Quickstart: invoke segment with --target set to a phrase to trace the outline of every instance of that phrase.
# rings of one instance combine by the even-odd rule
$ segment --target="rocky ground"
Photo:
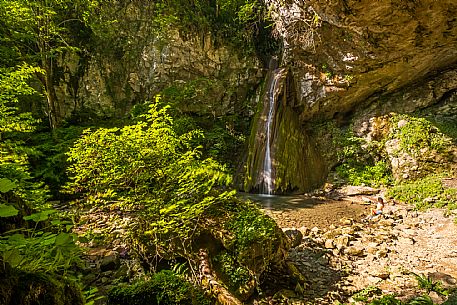
[[[425,293],[417,287],[419,282],[412,273],[426,277],[430,276],[433,281],[441,281],[444,287],[457,287],[457,227],[453,221],[454,217],[444,210],[436,209],[423,212],[416,211],[410,206],[388,202],[382,216],[372,219],[366,218],[374,204],[370,204],[369,199],[375,200],[378,195],[362,195],[346,191],[344,196],[334,196],[332,200],[312,196],[290,199],[295,202],[291,207],[290,202],[283,205],[265,205],[266,212],[274,218],[295,243],[289,254],[289,260],[304,276],[303,283],[292,289],[284,283],[284,288],[271,299],[269,303],[298,304],[337,304],[337,302],[356,302],[350,297],[356,292],[369,287],[378,287],[383,294],[394,293],[404,300]],[[445,302],[447,298],[431,291],[430,295],[437,305]],[[274,285],[280,285],[281,280]]]
[[[418,282],[413,273],[441,281],[444,287],[457,287],[457,227],[454,222],[455,214],[439,209],[424,211],[415,211],[412,207],[388,201],[382,216],[372,219],[367,219],[376,199],[378,191],[368,189],[361,193],[350,189],[334,193],[317,194],[311,196],[271,197],[261,198],[264,210],[273,218],[290,238],[293,245],[287,259],[288,271],[283,269],[273,270],[262,280],[263,294],[252,303],[257,304],[310,304],[317,305],[351,303],[353,294],[368,287],[378,287],[383,294],[394,293],[404,299],[424,293],[418,286]],[[101,294],[125,277],[133,278],[142,274],[141,262],[131,254],[134,249],[121,236],[135,224],[131,218],[117,210],[95,208],[83,216],[79,230],[88,237],[85,282],[88,287],[98,287]],[[445,302],[446,298],[433,292],[429,295],[439,304]],[[110,237],[109,247],[104,245],[106,236]],[[105,237],[97,240],[100,235]]]

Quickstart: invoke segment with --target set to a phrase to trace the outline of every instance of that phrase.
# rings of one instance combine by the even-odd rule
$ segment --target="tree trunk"
[[[47,60],[45,67],[46,74],[45,77],[45,87],[48,106],[48,112],[49,122],[51,129],[55,129],[59,126],[61,119],[60,113],[60,109],[54,88],[53,79],[52,63],[51,60]]]

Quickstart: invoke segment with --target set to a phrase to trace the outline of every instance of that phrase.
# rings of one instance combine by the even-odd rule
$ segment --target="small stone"
[[[352,225],[353,221],[352,219],[343,218],[339,220],[341,221],[340,222],[344,225]]]
[[[273,296],[273,299],[277,299],[282,300],[296,297],[297,296],[295,292],[291,290],[286,289],[282,289]]]
[[[376,252],[377,252],[379,248],[378,246],[379,244],[375,242],[372,242],[370,243],[366,246],[365,251],[370,254],[376,254]]]
[[[298,229],[302,234],[304,236],[308,236],[310,232],[310,229],[304,226],[303,226]]]
[[[337,236],[342,234],[342,229],[338,228],[339,229],[330,230],[326,232],[323,236],[328,239],[333,239]]]
[[[334,240],[330,239],[327,239],[325,242],[325,248],[329,249],[333,249],[334,247]]]
[[[432,291],[428,294],[431,299],[432,299],[434,305],[435,304],[442,304],[444,302],[444,298],[437,293],[438,292]]]
[[[349,237],[347,236],[339,236],[335,241],[335,245],[337,249],[342,249],[343,247],[347,247],[349,243]]]
[[[363,249],[356,247],[355,247],[352,246],[345,249],[345,253],[352,256],[363,256],[364,252]]]
[[[400,128],[401,128],[407,125],[408,121],[403,119],[401,120],[397,123],[397,127]]]
[[[388,250],[386,249],[382,249],[378,251],[377,251],[376,255],[378,256],[376,257],[382,258],[386,257],[388,252]]]
[[[321,231],[320,230],[318,227],[313,227],[311,230],[312,233],[317,234]]]
[[[389,227],[393,226],[393,225],[395,221],[392,219],[384,219],[378,222],[380,223],[377,223],[381,226]]]

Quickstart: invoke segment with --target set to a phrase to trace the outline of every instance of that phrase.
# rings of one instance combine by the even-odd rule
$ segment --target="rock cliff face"
[[[291,0],[285,1],[267,0],[273,7],[273,18],[276,24],[276,32],[284,40],[285,48],[284,63],[292,66],[297,84],[299,100],[303,108],[301,116],[302,120],[311,120],[317,118],[331,118],[336,115],[350,112],[366,104],[377,102],[379,97],[388,95],[422,79],[432,79],[442,71],[454,68],[457,61],[457,4],[452,0],[436,1],[395,1],[391,0],[369,1],[335,0],[327,1],[317,0],[305,1]],[[429,105],[439,100],[439,97],[416,105],[414,101],[404,108],[414,109]],[[446,90],[455,90],[457,84],[453,82]]]
[[[246,111],[246,100],[263,78],[263,71],[256,57],[248,57],[221,42],[216,42],[210,33],[181,33],[175,27],[164,28],[154,19],[153,4],[146,5],[144,1],[132,1],[127,3],[118,2],[104,12],[107,20],[116,20],[94,36],[96,41],[85,47],[90,50],[85,58],[68,53],[62,60],[62,76],[57,92],[59,99],[62,103],[62,113],[66,118],[73,114],[97,117],[110,117],[123,115],[135,104],[153,99],[156,94],[169,87],[184,91],[191,85],[192,90],[185,102],[179,105],[181,111],[208,115],[219,116],[223,114]]]

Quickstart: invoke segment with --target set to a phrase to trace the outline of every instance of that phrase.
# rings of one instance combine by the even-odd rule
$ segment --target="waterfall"
[[[279,80],[282,74],[283,69],[279,69],[273,72],[272,79],[270,83],[268,95],[268,112],[266,120],[265,129],[266,142],[265,147],[265,153],[261,177],[264,178],[260,187],[260,193],[269,195],[273,194],[274,186],[274,182],[272,172],[272,159],[271,155],[272,135],[272,127],[274,119],[275,113],[275,108],[276,92],[280,83]]]
[[[256,115],[253,120],[246,163],[246,170],[243,183],[243,190],[247,192],[255,192],[267,195],[297,192],[303,193],[319,187],[325,180],[327,169],[322,157],[317,150],[315,142],[307,134],[305,128],[300,120],[299,113],[295,107],[297,106],[295,84],[292,74],[288,68],[278,68],[273,63],[269,70],[264,87],[258,93],[258,107]]]

